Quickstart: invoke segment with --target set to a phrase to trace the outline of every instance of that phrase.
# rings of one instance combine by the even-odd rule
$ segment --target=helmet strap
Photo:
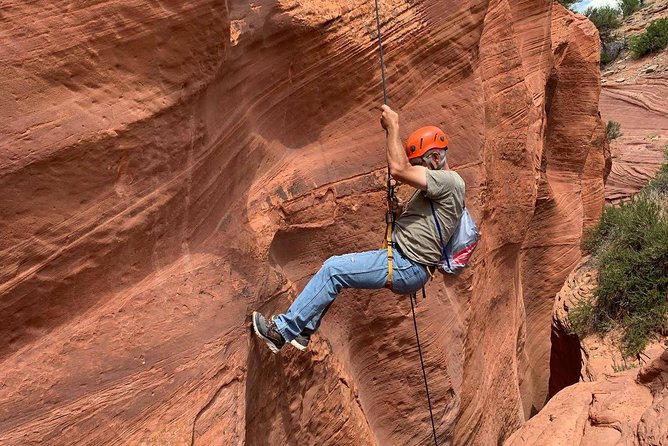
[[[447,161],[446,158],[446,151],[442,149],[441,160],[438,165],[438,169],[441,170],[445,165]]]

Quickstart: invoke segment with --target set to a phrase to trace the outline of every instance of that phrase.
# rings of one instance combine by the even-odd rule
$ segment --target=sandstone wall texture
[[[595,382],[585,382],[568,387],[559,393],[532,419],[505,442],[504,446],[567,446],[574,445],[619,446],[663,446],[668,444],[668,417],[668,348],[659,357],[639,371],[631,370],[612,375]]]
[[[650,54],[640,59],[633,59],[627,52],[613,63],[607,65],[603,73],[600,109],[604,122],[615,121],[620,123],[622,136],[610,142],[613,166],[606,185],[606,201],[614,203],[627,199],[645,185],[665,161],[665,154],[668,149],[668,61],[668,52],[663,51]],[[661,18],[668,18],[668,0],[646,0],[644,8],[625,19],[618,33],[626,38],[644,31],[650,23]]]
[[[622,355],[622,331],[618,329],[612,330],[604,336],[591,334],[581,338],[573,332],[569,317],[569,313],[577,303],[583,300],[590,301],[594,299],[594,291],[598,285],[598,270],[590,257],[586,256],[570,274],[555,299],[552,323],[552,341],[551,362],[560,365],[550,376],[549,393],[553,395],[565,388],[580,381],[598,381],[621,370],[637,368],[660,357],[668,345],[668,337],[658,334],[649,339],[643,352],[632,359]]]
[[[601,101],[601,113],[606,122],[610,120],[620,122],[623,135],[610,143],[613,157],[613,167],[606,185],[606,200],[615,203],[629,198],[647,184],[648,180],[655,176],[657,171],[665,161],[665,154],[668,149],[668,107],[666,99],[668,95],[668,70],[663,73],[654,73],[635,80],[632,84],[606,84],[602,90]]]
[[[287,349],[274,357],[249,334],[248,317],[252,309],[280,312],[327,256],[378,247],[383,235],[384,136],[378,122],[381,95],[372,2],[279,0],[227,1],[24,2],[8,0],[0,17],[0,214],[0,443],[4,445],[48,444],[393,445],[430,444],[431,432],[407,298],[386,292],[344,292],[328,314],[308,353]],[[490,445],[505,439],[546,402],[548,391],[552,299],[580,257],[580,234],[602,212],[604,179],[609,167],[602,121],[599,117],[598,35],[590,23],[545,0],[381,1],[391,105],[400,112],[404,137],[417,125],[441,124],[451,137],[450,165],[467,180],[467,204],[484,233],[471,267],[457,278],[439,278],[428,285],[428,299],[418,303],[418,316],[440,444]]]

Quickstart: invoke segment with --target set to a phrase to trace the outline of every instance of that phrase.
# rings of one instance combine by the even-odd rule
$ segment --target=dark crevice
[[[580,380],[582,365],[581,346],[579,337],[575,334],[569,333],[568,329],[562,325],[560,321],[553,318],[551,336],[550,369],[550,374],[548,392],[548,399],[564,388],[576,383]]]

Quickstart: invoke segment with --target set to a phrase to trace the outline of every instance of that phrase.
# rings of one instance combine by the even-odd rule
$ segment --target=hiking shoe
[[[307,349],[310,339],[310,335],[300,335],[290,341],[290,344],[296,348],[301,351],[305,351]]]
[[[285,343],[285,340],[278,330],[273,319],[274,318],[267,320],[260,312],[253,312],[252,317],[253,327],[256,334],[259,337],[264,341],[274,354],[278,353]]]

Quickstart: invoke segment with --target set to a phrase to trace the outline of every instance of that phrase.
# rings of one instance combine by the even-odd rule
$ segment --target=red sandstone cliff
[[[278,312],[328,255],[377,247],[383,235],[384,144],[376,109],[381,99],[371,3],[287,0],[247,2],[209,0],[197,2],[52,3],[10,1],[0,17],[1,100],[0,201],[0,362],[0,443],[5,444],[357,444],[401,445],[430,443],[430,431],[407,299],[387,292],[346,292],[333,306],[312,349],[304,355],[289,349],[273,357],[248,334],[247,319],[252,308]],[[443,125],[452,139],[449,163],[467,181],[467,203],[484,234],[471,268],[458,277],[432,281],[418,314],[439,437],[442,444],[497,444],[543,405],[547,397],[552,299],[581,255],[578,247],[583,227],[592,223],[601,212],[606,159],[602,120],[597,116],[599,91],[598,38],[592,24],[546,1],[392,1],[381,2],[391,104],[400,111],[404,135],[413,127],[433,122]]]
[[[595,300],[594,290],[598,287],[598,270],[588,255],[580,263],[570,274],[562,288],[556,296],[552,321],[552,340],[551,363],[558,365],[550,376],[550,394],[553,395],[565,388],[580,381],[586,382],[603,380],[608,376],[622,370],[637,368],[661,356],[668,345],[668,337],[657,334],[649,339],[643,352],[634,358],[625,357],[622,353],[622,333],[619,329],[612,330],[604,336],[597,334],[591,334],[581,338],[573,332],[569,314],[578,302]]]
[[[606,200],[616,202],[627,198],[643,187],[665,161],[664,154],[668,148],[668,66],[668,52],[664,51],[647,55],[640,59],[633,59],[627,50],[613,63],[607,65],[603,72],[600,108],[603,120],[620,122],[622,136],[611,142],[613,167],[606,185]],[[627,38],[640,33],[654,20],[668,17],[668,0],[646,0],[643,8],[624,20],[618,34]]]
[[[668,445],[668,387],[665,380],[668,375],[668,345],[664,336],[657,336],[649,341],[645,350],[637,359],[621,358],[618,333],[614,330],[603,338],[594,335],[579,339],[571,330],[568,314],[574,303],[581,299],[590,299],[598,278],[597,270],[584,258],[571,274],[555,299],[552,340],[552,370],[549,393],[556,395],[539,413],[507,440],[505,446],[560,446],[581,445],[610,446],[614,445],[643,446]],[[628,198],[646,184],[663,162],[668,134],[668,118],[665,98],[668,92],[668,54],[664,51],[635,60],[626,52],[615,62],[606,66],[603,73],[603,87],[600,106],[603,119],[621,122],[622,136],[611,143],[612,169],[605,186],[606,201],[615,202]],[[642,9],[624,20],[620,33],[626,36],[639,33],[652,21],[668,14],[668,0],[648,0]],[[624,370],[650,362],[641,370]]]
[[[509,446],[559,446],[582,445],[611,446],[615,445],[642,446],[662,446],[668,444],[667,418],[668,398],[668,348],[660,357],[640,370],[631,370],[608,376],[598,381],[581,383],[568,387],[556,395],[537,416],[528,421],[524,427],[513,434],[504,445]]]

